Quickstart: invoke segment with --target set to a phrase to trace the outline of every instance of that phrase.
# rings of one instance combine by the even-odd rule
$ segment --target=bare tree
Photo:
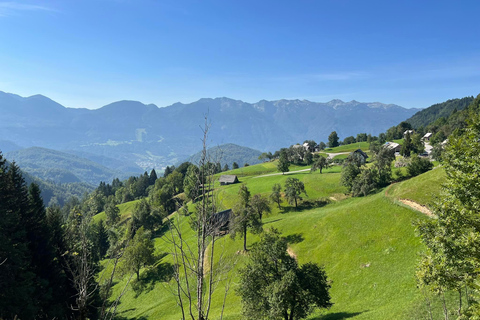
[[[175,296],[182,313],[182,319],[190,318],[194,320],[205,320],[209,319],[213,294],[220,283],[225,284],[225,289],[221,317],[223,317],[223,311],[227,295],[231,284],[229,274],[235,263],[224,254],[226,250],[221,250],[218,258],[214,259],[217,243],[221,234],[220,230],[229,219],[222,216],[216,215],[217,209],[217,202],[214,194],[213,163],[207,153],[207,138],[210,125],[205,115],[205,123],[202,129],[203,135],[202,141],[203,145],[202,155],[198,165],[199,169],[197,177],[197,188],[195,198],[200,199],[196,203],[194,214],[190,215],[191,225],[195,232],[195,242],[185,237],[180,226],[181,218],[179,214],[173,216],[169,221],[169,233],[163,238],[169,243],[174,261],[174,276],[176,287],[171,290]]]
[[[91,300],[97,292],[98,285],[95,280],[96,270],[91,248],[92,244],[88,236],[92,213],[81,213],[78,207],[72,211],[73,219],[68,226],[66,235],[69,243],[70,250],[64,254],[64,262],[70,274],[70,279],[76,291],[75,304],[71,306],[72,311],[78,312],[78,319],[83,320],[89,318],[89,308]]]
[[[93,303],[94,297],[100,293],[101,299],[101,306],[99,310],[99,319],[114,319],[117,308],[121,298],[126,292],[133,274],[130,274],[128,280],[118,296],[113,302],[109,303],[111,290],[113,286],[113,280],[124,255],[125,250],[129,245],[130,240],[119,240],[112,244],[110,250],[110,257],[103,271],[98,274],[98,282],[96,279],[98,268],[92,253],[92,243],[89,237],[91,230],[93,212],[82,213],[77,206],[70,214],[75,218],[67,225],[66,234],[66,239],[69,244],[69,250],[63,254],[63,261],[70,275],[70,279],[77,293],[75,299],[75,305],[71,305],[71,310],[78,314],[77,318],[82,320],[89,318],[89,312],[99,306]],[[110,264],[113,264],[112,268],[108,268]],[[102,289],[100,285],[104,281]]]

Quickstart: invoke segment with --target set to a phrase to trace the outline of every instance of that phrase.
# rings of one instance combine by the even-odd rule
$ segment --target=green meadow
[[[243,182],[253,194],[269,195],[273,184],[280,183],[283,187],[287,177],[294,177],[304,182],[307,195],[302,197],[310,203],[320,199],[329,199],[329,203],[322,207],[312,207],[301,205],[297,211],[284,200],[281,209],[272,204],[272,213],[264,218],[264,229],[277,228],[288,241],[290,249],[301,264],[311,261],[323,265],[332,284],[330,293],[334,304],[330,310],[318,310],[307,319],[325,320],[340,319],[424,319],[426,315],[422,295],[416,288],[415,268],[422,246],[415,234],[412,222],[418,219],[429,219],[422,214],[396,203],[396,198],[411,198],[420,201],[422,188],[442,178],[442,169],[436,169],[413,179],[390,186],[387,197],[384,189],[366,197],[354,198],[346,196],[344,187],[340,186],[340,166],[334,166],[320,173],[305,171],[276,176],[276,162],[266,163],[237,169],[226,173],[239,175],[240,184],[216,186],[216,198],[222,209],[229,209],[235,204],[239,187]],[[143,269],[140,282],[132,281],[118,308],[119,319],[178,319],[182,316],[172,293],[175,288],[175,282],[169,278],[165,271],[173,262],[167,231],[165,227],[154,240],[159,259],[155,266]],[[232,261],[236,261],[236,270],[245,263],[248,255],[241,252],[243,240],[226,235],[216,243],[217,260],[221,253]],[[231,288],[228,294],[223,319],[241,319],[241,301],[234,291],[239,284],[234,269]],[[175,214],[171,219],[177,219],[184,236],[193,246],[197,242],[186,216]],[[224,292],[220,285],[213,296],[211,318],[219,320]],[[128,280],[126,276],[117,278],[113,293],[114,297],[121,292]],[[123,220],[130,216],[134,203],[130,202],[120,206]],[[249,247],[259,239],[258,235],[248,233],[247,242]],[[309,167],[293,167],[298,171]]]
[[[429,206],[441,193],[442,186],[446,181],[446,174],[442,167],[437,166],[434,169],[423,174],[400,183],[394,184],[389,187],[387,192],[388,196],[397,199],[409,199],[424,205]]]

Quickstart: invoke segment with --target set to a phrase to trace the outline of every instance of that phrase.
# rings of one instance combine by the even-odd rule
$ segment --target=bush
[[[433,165],[428,158],[423,158],[416,156],[418,155],[413,155],[410,162],[407,167],[407,171],[409,176],[412,177],[416,176],[432,169]]]

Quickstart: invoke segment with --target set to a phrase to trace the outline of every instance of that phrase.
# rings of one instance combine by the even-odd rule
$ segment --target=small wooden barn
[[[221,175],[219,179],[220,185],[227,185],[232,184],[240,182],[239,181],[236,175]]]
[[[208,222],[208,232],[209,234],[220,235],[228,233],[229,231],[230,220],[232,219],[233,215],[232,209],[228,209],[223,211],[213,214],[210,218]]]
[[[367,154],[360,149],[358,149],[354,151],[349,155],[353,156],[357,155],[361,157],[362,161],[362,163],[365,163],[366,161],[369,157]]]
[[[384,147],[390,149],[390,150],[394,150],[395,153],[400,152],[401,148],[401,145],[397,143],[393,142],[386,142],[384,145]]]

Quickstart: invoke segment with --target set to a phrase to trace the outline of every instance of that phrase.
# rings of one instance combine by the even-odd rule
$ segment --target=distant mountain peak
[[[345,102],[339,99],[334,99],[330,101],[325,104],[334,108],[338,108],[337,107],[345,104]]]
[[[125,112],[129,112],[133,113],[141,111],[145,111],[149,109],[155,108],[155,109],[159,108],[154,104],[148,104],[148,105],[138,101],[130,100],[121,100],[109,104],[104,106],[97,110],[105,111],[112,111],[112,110]]]

